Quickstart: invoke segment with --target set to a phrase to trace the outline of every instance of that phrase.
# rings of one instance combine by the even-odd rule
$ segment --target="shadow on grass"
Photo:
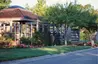
[[[0,49],[0,61],[2,61],[13,60],[26,58],[35,57],[46,55],[50,55],[55,54],[64,53],[72,51],[80,50],[89,48],[91,47],[88,47],[84,46],[86,47],[82,46],[51,46],[53,47],[49,47],[37,48],[22,48],[8,49]]]

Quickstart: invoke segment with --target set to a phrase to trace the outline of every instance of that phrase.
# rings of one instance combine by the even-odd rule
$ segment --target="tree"
[[[86,36],[88,34],[89,40],[93,33],[97,30],[97,24],[96,24],[96,20],[97,20],[98,16],[97,14],[95,14],[95,11],[94,8],[91,5],[87,5],[83,7],[83,6],[80,5],[71,5],[72,8],[71,8],[71,10],[69,10],[70,13],[69,13],[69,16],[71,19],[68,20],[72,20],[70,22],[72,22],[70,23],[70,26],[72,26],[72,27],[78,27],[80,30],[81,28],[85,28],[88,29],[85,31]],[[69,9],[69,8],[68,8]],[[72,12],[72,13],[71,13]],[[71,14],[72,14],[72,15]],[[72,17],[71,17],[72,16]],[[72,24],[71,24],[72,23]],[[88,30],[88,31],[87,31]],[[87,33],[88,32],[88,33]]]
[[[29,6],[30,5],[26,4],[25,8],[29,10],[33,13],[39,16],[44,16],[46,8],[46,0],[37,0],[37,4],[33,7],[29,7]]]
[[[90,28],[90,27],[95,25],[96,24],[95,20],[96,22],[97,16],[94,12],[94,10],[90,5],[86,5],[84,8],[82,5],[76,4],[74,5],[70,3],[69,5],[65,5],[57,4],[53,6],[48,7],[46,11],[45,16],[44,15],[45,19],[46,19],[51,23],[53,23],[57,25],[61,24],[65,24],[65,29],[67,32],[67,28],[70,27],[78,27],[79,29],[84,27],[88,29],[89,30],[93,30],[95,27]],[[65,38],[66,36],[66,31],[65,33]]]
[[[37,0],[38,3],[37,3],[33,9],[33,13],[34,13],[40,16],[43,16],[45,12],[46,6],[46,0]]]
[[[8,7],[11,2],[11,0],[0,0],[0,9],[4,9],[4,8]]]
[[[37,0],[37,4],[33,7],[30,7],[27,3],[25,6],[26,9],[31,11],[33,13],[39,16],[44,16],[46,8],[46,0]]]
[[[64,6],[65,5],[57,4],[56,5],[48,7],[46,11],[46,13],[44,17],[46,18],[44,19],[46,19],[50,22],[48,23],[55,24],[56,24],[57,30],[58,32],[58,26],[63,25],[61,24],[65,24],[65,31],[67,27],[67,26],[69,23],[68,22],[68,18],[69,18],[67,14],[67,12]],[[65,38],[66,36],[66,30],[65,32]]]

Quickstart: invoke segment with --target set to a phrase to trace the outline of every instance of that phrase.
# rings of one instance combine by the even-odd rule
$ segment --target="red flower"
[[[86,44],[91,46],[91,42],[86,42],[88,43]]]
[[[33,46],[31,45],[28,47],[33,48]]]
[[[19,44],[18,46],[21,48],[25,48],[28,47],[24,44]]]

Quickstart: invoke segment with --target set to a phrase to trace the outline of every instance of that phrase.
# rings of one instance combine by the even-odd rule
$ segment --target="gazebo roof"
[[[5,18],[10,18],[8,19],[12,18],[10,19],[15,18],[28,19],[33,20],[37,20],[38,18],[38,16],[34,14],[31,14],[33,13],[29,11],[24,9],[24,8],[17,6],[14,6],[10,7],[6,9],[1,10],[0,13],[0,19]]]
[[[7,8],[17,8],[26,9],[22,7],[17,5],[12,5],[14,6],[10,6]]]

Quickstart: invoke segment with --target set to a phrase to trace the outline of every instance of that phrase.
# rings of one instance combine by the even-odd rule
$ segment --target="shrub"
[[[31,39],[27,37],[22,37],[21,39],[20,37],[21,44],[30,45],[31,43]]]
[[[87,42],[87,46],[91,46],[91,42]]]
[[[19,48],[27,48],[27,45],[23,44],[20,44],[16,46]]]
[[[35,45],[39,45],[43,44],[42,34],[40,32],[36,32],[32,35],[34,36],[31,38],[32,43],[31,44]]]
[[[9,38],[10,39],[3,38],[5,37],[0,37],[0,48],[11,48],[12,46],[13,40]]]
[[[98,45],[98,42],[96,42],[94,43]]]
[[[15,36],[11,33],[9,32],[6,33],[3,34],[3,35],[6,39],[10,39],[15,40],[13,37]]]
[[[95,45],[98,46],[98,42],[95,42]]]
[[[21,43],[21,44],[30,45],[31,45],[31,46],[29,47],[32,47],[33,44],[33,46],[38,46],[39,47],[43,46],[44,43],[43,42],[44,38],[43,40],[43,35],[39,32],[35,32],[32,37],[33,38],[23,37],[20,39]]]
[[[72,45],[71,41],[67,41],[68,46],[69,45]]]

